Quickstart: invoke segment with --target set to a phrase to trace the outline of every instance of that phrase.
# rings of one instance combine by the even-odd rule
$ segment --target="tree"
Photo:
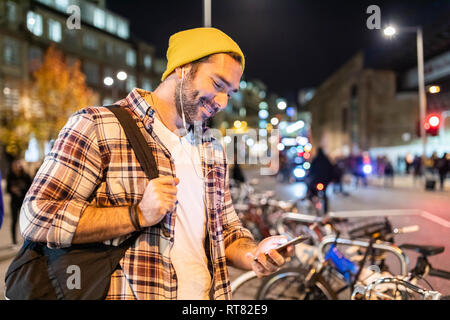
[[[4,147],[6,152],[12,159],[17,158],[23,158],[24,153],[27,148],[31,132],[32,131],[31,126],[30,115],[27,111],[30,107],[29,92],[29,85],[25,82],[19,82],[19,84],[16,99],[4,105],[0,109],[0,142]]]
[[[50,46],[46,53],[41,67],[33,73],[34,78],[33,89],[33,98],[38,102],[36,110],[32,110],[31,124],[32,132],[38,141],[42,152],[45,143],[56,138],[59,132],[67,121],[69,116],[74,113],[77,109],[93,104],[97,98],[93,91],[87,87],[85,80],[85,76],[80,69],[80,61],[76,60],[71,66],[67,64],[62,53],[52,46]]]

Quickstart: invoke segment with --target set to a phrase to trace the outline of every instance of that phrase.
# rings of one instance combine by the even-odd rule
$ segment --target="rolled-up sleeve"
[[[33,241],[46,242],[50,248],[66,247],[70,246],[81,215],[89,204],[88,200],[101,180],[102,162],[97,140],[97,127],[92,115],[85,109],[79,111],[70,117],[67,123],[60,133],[51,151],[46,157],[35,178],[26,196],[21,209],[20,218],[20,229],[24,238]]]
[[[239,218],[234,209],[232,201],[231,194],[229,188],[229,178],[228,167],[225,163],[225,170],[224,205],[224,226],[223,224],[224,232],[224,238],[225,248],[235,241],[241,238],[248,238],[254,240],[253,236],[250,231],[243,226]]]

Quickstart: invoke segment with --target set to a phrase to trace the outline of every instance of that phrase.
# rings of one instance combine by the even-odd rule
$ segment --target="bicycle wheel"
[[[232,300],[254,300],[259,287],[261,286],[263,279],[257,277],[255,273],[251,271],[242,274],[231,282],[232,294]]]
[[[337,298],[336,294],[322,276],[318,275],[315,276],[315,280],[309,288],[307,288],[305,278],[307,274],[307,270],[297,267],[293,267],[280,270],[264,280],[258,291],[256,298],[258,300],[336,300]]]

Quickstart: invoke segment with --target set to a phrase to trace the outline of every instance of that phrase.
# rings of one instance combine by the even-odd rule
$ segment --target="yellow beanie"
[[[161,80],[162,81],[178,67],[215,53],[230,52],[236,53],[242,57],[242,69],[244,69],[245,63],[244,54],[236,43],[227,35],[221,31],[215,28],[195,28],[193,29],[185,30],[172,35],[169,40],[169,46],[167,52],[167,69],[163,74]]]

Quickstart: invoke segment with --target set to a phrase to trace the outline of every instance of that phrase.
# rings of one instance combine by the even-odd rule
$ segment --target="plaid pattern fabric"
[[[53,248],[70,246],[79,218],[88,205],[105,206],[129,206],[137,203],[141,200],[148,181],[116,117],[105,107],[88,107],[73,114],[60,133],[51,151],[47,156],[37,174],[23,204],[20,217],[21,232],[25,238],[34,241],[46,242],[49,247]],[[120,263],[121,269],[115,271],[112,277],[107,299],[177,299],[177,280],[175,271],[168,254],[174,240],[174,228],[176,213],[167,214],[159,225],[146,228],[135,243],[127,251]],[[226,156],[220,144],[208,136],[209,128],[203,127],[202,162],[205,179],[207,226],[209,238],[209,251],[212,276],[212,299],[231,299],[230,283],[226,265],[225,248],[234,241],[243,237],[252,238],[251,233],[242,226],[234,210],[229,192]],[[173,161],[167,149],[160,143],[159,139],[152,131],[154,112],[143,97],[150,92],[135,88],[127,97],[117,103],[126,108],[136,120],[154,155],[160,175],[176,175]],[[108,244],[118,245],[129,236],[125,236],[104,242]]]

